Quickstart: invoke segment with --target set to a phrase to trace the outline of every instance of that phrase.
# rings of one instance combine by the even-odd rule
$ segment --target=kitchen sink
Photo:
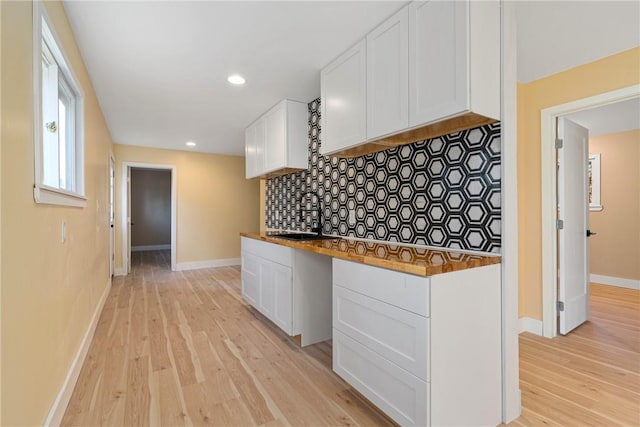
[[[336,239],[336,236],[325,235],[321,235],[306,233],[283,233],[279,234],[271,234],[270,237],[275,237],[282,238],[290,240],[302,241],[303,240],[317,240]]]

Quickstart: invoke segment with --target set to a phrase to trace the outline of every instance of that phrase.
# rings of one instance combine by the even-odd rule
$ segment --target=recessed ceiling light
[[[232,75],[230,75],[227,79],[229,83],[236,85],[242,85],[245,83],[245,79],[241,76],[236,74]]]
[[[192,141],[188,141],[187,143],[186,141],[186,145],[190,147],[195,147],[196,145],[196,143]]]

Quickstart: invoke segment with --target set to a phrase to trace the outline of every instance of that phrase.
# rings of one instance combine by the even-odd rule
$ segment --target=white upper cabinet
[[[500,113],[500,20],[499,1],[436,1],[414,1],[409,7],[409,127],[414,127],[470,112],[498,121]]]
[[[367,73],[366,77],[367,89],[367,139],[374,138],[399,131],[408,127],[409,123],[408,114],[408,97],[409,93],[408,78],[409,53],[408,44],[408,8],[405,7],[373,31],[366,37],[367,55]]]
[[[322,119],[321,142],[322,153],[327,154],[359,144],[366,138],[366,41],[362,40],[333,61],[321,71],[321,115]]]
[[[306,169],[308,165],[308,109],[307,104],[288,100],[283,100],[260,117],[245,130],[246,178],[275,176],[290,173],[295,170]]]
[[[286,104],[280,103],[270,110],[264,115],[265,137],[265,165],[267,171],[275,170],[285,164],[286,154],[286,137],[285,133],[286,119],[285,115],[286,111]]]
[[[371,32],[362,41],[329,64],[321,73],[322,141],[321,150],[323,154],[351,157],[491,123],[500,119],[500,4],[498,0],[477,1],[465,0],[448,1],[431,0],[411,2]]]
[[[247,179],[256,176],[257,172],[257,156],[256,143],[255,132],[256,134],[255,126],[250,126],[245,129],[245,174]]]
[[[458,113],[468,108],[468,69],[467,52],[468,40],[467,25],[468,3],[460,1],[435,1],[414,2],[410,4],[409,33],[409,74],[410,126],[415,126]]]

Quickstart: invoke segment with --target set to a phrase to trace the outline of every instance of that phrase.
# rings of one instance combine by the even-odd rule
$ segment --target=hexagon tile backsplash
[[[309,230],[317,225],[318,196],[324,216],[323,233],[395,242],[490,252],[500,252],[501,239],[500,150],[501,144],[499,123],[422,141],[353,159],[341,159],[320,155],[320,98],[309,103],[309,170],[266,180],[266,224],[268,228],[296,230]]]

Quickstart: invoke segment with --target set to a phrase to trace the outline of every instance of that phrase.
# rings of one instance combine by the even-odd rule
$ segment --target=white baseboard
[[[170,250],[171,248],[171,244],[163,244],[159,245],[154,245],[132,246],[131,248],[131,252],[149,251],[156,250]]]
[[[114,276],[126,276],[127,274],[125,269],[123,268],[115,268],[114,271]]]
[[[519,321],[519,331],[520,333],[524,332],[528,332],[536,335],[543,336],[543,330],[542,321],[528,317],[522,317],[518,319]]]
[[[240,258],[232,258],[228,259],[223,259],[209,260],[188,262],[176,263],[176,271],[194,270],[195,269],[211,268],[229,266],[236,266],[241,264]]]
[[[640,280],[627,279],[601,275],[594,274],[590,274],[590,282],[606,285],[620,287],[637,290],[640,290]]]
[[[98,322],[111,287],[111,279],[109,279],[102,295],[95,310],[86,333],[81,342],[80,346],[72,363],[62,386],[56,397],[47,417],[44,424],[46,426],[59,426],[69,403],[86,357],[96,329]]]

